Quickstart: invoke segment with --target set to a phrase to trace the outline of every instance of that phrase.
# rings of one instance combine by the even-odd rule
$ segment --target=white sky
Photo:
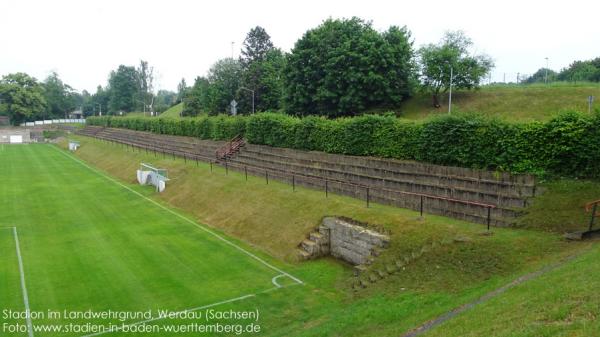
[[[574,60],[583,60],[600,56],[600,24],[596,21],[600,8],[600,1],[540,1],[514,0],[492,1],[417,1],[348,0],[342,1],[313,0],[293,1],[249,0],[245,1],[139,0],[0,0],[0,75],[19,71],[26,72],[42,80],[52,71],[57,71],[63,80],[78,90],[86,89],[93,93],[98,84],[105,86],[109,72],[120,64],[137,65],[140,59],[148,60],[157,73],[156,89],[174,89],[183,76],[190,86],[196,76],[203,75],[217,59],[231,56],[231,41],[235,42],[235,56],[239,55],[240,46],[248,30],[257,25],[266,28],[276,46],[289,51],[306,30],[317,26],[328,17],[338,18],[356,16],[372,21],[376,29],[383,30],[392,25],[407,26],[412,32],[416,47],[429,42],[437,42],[446,30],[462,29],[474,40],[476,51],[487,53],[496,61],[493,80],[502,80],[505,72],[508,80],[515,80],[517,72],[530,74],[546,64],[545,57],[549,57],[550,68],[558,70]]]

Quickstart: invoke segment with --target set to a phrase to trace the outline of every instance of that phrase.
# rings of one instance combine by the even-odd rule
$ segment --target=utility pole
[[[450,66],[450,78],[449,95],[449,100],[448,111],[449,115],[451,113],[452,99],[452,93],[453,75],[453,68],[454,67]]]

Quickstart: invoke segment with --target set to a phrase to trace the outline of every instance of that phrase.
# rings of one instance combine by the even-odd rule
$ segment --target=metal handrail
[[[325,178],[314,175],[299,173],[291,173],[281,170],[266,168],[254,165],[233,163],[225,160],[225,167],[237,168],[243,170],[247,168],[253,169],[257,171],[275,173],[275,176],[288,176],[288,178],[299,177],[303,177],[325,182],[326,181],[339,183],[339,184],[363,189],[367,191],[367,198],[368,200],[369,190],[374,191],[390,192],[398,194],[407,195],[436,200],[440,200],[475,206],[487,209],[487,224],[489,229],[490,223],[490,210],[498,207],[497,205],[453,198],[413,192],[394,190],[380,187],[376,187],[343,181],[342,180]],[[97,138],[111,140],[129,145],[148,149],[170,154],[174,155],[186,157],[186,152],[179,150],[170,150],[164,147],[138,143],[134,141],[128,141],[114,137],[103,137],[99,135],[95,135],[91,137]],[[196,154],[189,154],[187,158],[192,159],[207,161],[213,164],[222,164],[217,160],[212,160],[208,157]],[[237,140],[242,140],[241,134],[231,140],[226,146]],[[600,200],[595,202],[591,202],[598,204]]]
[[[591,231],[594,225],[596,217],[600,217],[600,214],[597,214],[597,210],[599,203],[600,205],[600,200],[595,200],[597,201],[588,202],[585,206],[585,210],[586,212],[590,212],[591,210],[591,214],[588,231]]]

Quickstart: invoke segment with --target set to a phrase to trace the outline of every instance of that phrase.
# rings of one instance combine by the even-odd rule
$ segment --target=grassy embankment
[[[232,172],[227,176],[216,166],[212,174],[207,164],[184,163],[181,159],[161,158],[82,137],[82,146],[77,156],[128,183],[134,183],[133,173],[142,160],[168,169],[172,178],[166,191],[157,198],[234,237],[239,239],[273,256],[293,262],[295,245],[326,215],[342,215],[385,227],[392,235],[392,246],[381,255],[381,260],[400,258],[437,239],[450,239],[451,243],[429,250],[402,270],[357,292],[351,290],[352,277],[350,268],[328,259],[294,265],[291,270],[307,281],[311,295],[306,294],[306,288],[296,288],[257,299],[265,311],[269,335],[327,336],[332,335],[364,335],[369,336],[396,335],[505,283],[519,275],[581,248],[586,245],[563,242],[558,235],[534,230],[510,229],[494,229],[494,235],[484,237],[481,226],[429,215],[418,221],[416,212],[378,205],[366,208],[363,201],[332,195],[326,199],[321,191],[302,189],[292,192],[290,186],[272,181],[267,186],[262,178],[250,177],[247,183],[242,175]],[[587,316],[574,313],[572,320],[585,321]],[[577,328],[574,335],[583,335],[583,330]],[[552,195],[551,187],[544,195]]]
[[[454,92],[452,97],[453,111],[480,113],[484,115],[515,121],[547,120],[561,111],[567,110],[588,111],[587,97],[591,95],[597,97],[595,107],[599,106],[598,99],[600,95],[600,84],[594,83],[571,84],[567,83],[556,83],[548,85],[539,84],[533,85],[503,85],[485,86],[478,90],[472,91],[460,91]],[[442,106],[438,109],[433,108],[430,94],[419,93],[405,102],[396,111],[400,117],[412,119],[420,119],[435,115],[448,113],[448,98],[445,94],[441,99]]]

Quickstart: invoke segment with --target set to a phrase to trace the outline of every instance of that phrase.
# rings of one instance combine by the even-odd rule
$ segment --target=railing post
[[[325,179],[325,190],[326,198],[328,198],[328,181],[329,180]]]
[[[266,183],[268,186],[269,182],[268,172],[266,169],[265,172]]]
[[[213,170],[213,163],[214,162],[210,161],[210,171],[212,174]]]
[[[226,175],[228,175],[228,163],[227,159],[225,159],[225,163]]]
[[[295,193],[295,175],[292,175],[292,184],[293,190]]]
[[[370,205],[370,188],[368,187],[366,187],[366,203],[368,209]]]
[[[184,159],[184,164],[187,164],[187,160],[185,152],[183,155]]]
[[[423,215],[423,207],[424,199],[422,195],[420,197],[420,216],[422,219]]]
[[[248,166],[244,166],[245,179],[246,181],[248,180],[247,167]]]
[[[491,208],[489,205],[487,208],[487,228],[488,232],[490,230],[491,214]]]
[[[587,230],[591,231],[593,227],[595,221],[595,217],[598,203],[595,203],[593,206],[591,214],[590,224],[589,225],[589,229]]]

